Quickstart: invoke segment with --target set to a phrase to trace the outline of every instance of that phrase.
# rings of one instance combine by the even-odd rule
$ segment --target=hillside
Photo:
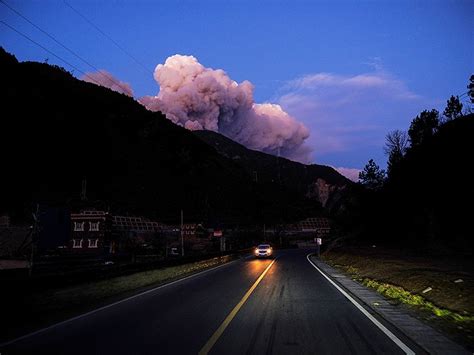
[[[351,230],[362,230],[361,237],[380,243],[389,244],[401,248],[415,248],[423,253],[450,253],[456,251],[472,255],[473,237],[471,222],[472,214],[471,204],[474,199],[474,188],[469,166],[474,152],[474,142],[472,138],[474,131],[474,114],[469,114],[441,125],[435,135],[421,145],[410,149],[400,163],[394,169],[393,174],[382,190],[376,193],[367,191],[362,195],[358,203],[354,204],[348,214]]]
[[[78,80],[62,68],[42,63],[30,62],[18,63],[15,58],[2,50],[0,54],[0,72],[3,82],[0,93],[2,98],[2,126],[0,137],[3,170],[0,183],[0,213],[9,213],[16,221],[28,220],[34,203],[77,206],[83,177],[87,177],[87,194],[90,205],[95,201],[122,213],[138,213],[170,222],[178,222],[179,210],[183,208],[187,219],[228,223],[257,223],[304,218],[321,212],[320,204],[312,199],[307,199],[278,183],[271,183],[263,176],[257,183],[250,172],[255,166],[245,168],[234,160],[225,157],[192,133],[172,123],[161,114],[148,111],[131,98],[98,86]],[[292,175],[293,180],[298,181],[298,176]]]
[[[318,178],[322,179],[331,186],[342,187],[351,184],[351,181],[344,177],[331,167],[316,164],[308,165],[303,164],[279,157],[246,148],[246,147],[218,133],[211,131],[194,131],[194,134],[207,143],[212,146],[222,155],[227,158],[231,159],[242,168],[257,181],[265,183],[276,183],[302,196],[311,196],[314,189],[314,184]]]

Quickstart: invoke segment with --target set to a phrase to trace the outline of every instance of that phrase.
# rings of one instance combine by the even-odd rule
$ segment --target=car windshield
[[[261,244],[263,245],[259,245],[258,248],[259,249],[266,249],[270,248],[270,245],[266,244]]]

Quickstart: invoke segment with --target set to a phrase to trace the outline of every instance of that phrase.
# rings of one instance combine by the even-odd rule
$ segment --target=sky
[[[347,174],[356,174],[372,157],[384,168],[386,163],[383,148],[386,133],[395,129],[407,129],[411,120],[422,110],[435,108],[442,111],[449,96],[465,94],[469,76],[474,73],[474,1],[413,1],[204,1],[156,1],[128,0],[116,1],[38,0],[34,1],[1,0],[79,55],[96,69],[105,70],[121,81],[129,84],[135,98],[158,95],[159,83],[153,75],[156,66],[176,54],[194,57],[205,68],[222,69],[231,80],[240,83],[247,81],[253,84],[253,102],[257,104],[278,104],[291,119],[304,125],[310,133],[304,142],[307,162],[330,165],[339,168]],[[61,65],[78,77],[95,70],[74,56],[0,2],[0,19],[75,66],[75,70],[0,23],[0,44],[22,61],[31,60]],[[94,27],[69,6],[77,10],[98,27]]]

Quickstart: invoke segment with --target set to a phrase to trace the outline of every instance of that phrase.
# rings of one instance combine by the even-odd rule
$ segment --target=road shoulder
[[[323,262],[315,256],[311,256],[311,261],[332,280],[346,291],[359,300],[367,307],[372,310],[386,321],[395,327],[402,333],[412,340],[430,354],[468,354],[469,352],[432,328],[409,315],[401,309],[391,304],[381,295],[374,291],[367,288]]]
[[[25,310],[25,315],[12,320],[7,330],[0,337],[0,347],[59,325],[94,313],[140,296],[202,274],[227,266],[242,258],[221,257],[169,268],[146,271],[85,284],[81,284],[63,288],[49,290],[37,295],[33,295],[28,299],[19,299],[17,307],[22,306]],[[11,319],[16,313],[7,314]]]

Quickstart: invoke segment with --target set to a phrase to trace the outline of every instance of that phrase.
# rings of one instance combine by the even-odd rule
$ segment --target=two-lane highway
[[[18,340],[3,347],[0,351],[3,355],[20,354],[195,354],[199,352],[215,354],[263,354],[348,354],[403,353],[416,346],[403,339],[408,348],[403,349],[379,328],[314,268],[306,258],[307,252],[300,250],[290,250],[277,253],[277,259],[264,260],[244,259],[157,289],[49,328]]]

